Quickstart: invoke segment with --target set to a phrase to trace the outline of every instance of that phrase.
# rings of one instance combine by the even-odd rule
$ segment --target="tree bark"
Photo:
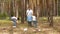
[[[21,11],[22,9],[21,16],[21,23],[24,23],[24,0],[21,0]]]
[[[52,4],[53,0],[47,0],[47,4],[48,16],[48,22],[51,24],[49,24],[52,28],[53,26],[53,2]]]

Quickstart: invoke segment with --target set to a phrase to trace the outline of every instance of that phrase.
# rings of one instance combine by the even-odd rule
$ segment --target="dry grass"
[[[38,27],[41,31],[33,31],[34,30],[34,27],[28,27],[28,24],[27,23],[22,24],[20,22],[17,24],[17,27],[15,28],[12,27],[12,22],[11,21],[6,21],[6,20],[0,20],[0,34],[60,34],[57,30],[60,30],[58,29],[59,27],[58,27],[58,24],[60,21],[58,21],[60,19],[54,20],[54,25],[56,27],[52,28],[49,25],[46,18],[42,19],[41,18],[39,19]],[[25,33],[24,28],[27,28],[28,30]],[[58,27],[58,28],[57,27]],[[56,29],[56,30],[55,30]]]

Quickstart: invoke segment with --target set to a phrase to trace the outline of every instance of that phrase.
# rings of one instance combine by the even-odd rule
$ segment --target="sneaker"
[[[16,28],[16,26],[12,26],[15,28]]]
[[[29,29],[25,28],[24,27],[24,31],[27,31]]]
[[[38,31],[41,31],[39,28]]]

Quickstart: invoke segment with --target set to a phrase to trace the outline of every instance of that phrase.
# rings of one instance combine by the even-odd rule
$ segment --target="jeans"
[[[28,26],[32,26],[32,21],[28,21]]]
[[[37,21],[33,21],[33,24],[36,29],[37,27]]]
[[[13,21],[13,26],[16,26],[16,21]]]

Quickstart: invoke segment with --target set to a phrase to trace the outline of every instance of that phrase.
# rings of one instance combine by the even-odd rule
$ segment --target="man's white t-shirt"
[[[36,17],[34,16],[32,16],[33,19],[31,20],[36,21]]]
[[[28,9],[26,14],[28,15],[26,16],[32,16],[33,12],[33,10],[29,9],[31,10]]]

